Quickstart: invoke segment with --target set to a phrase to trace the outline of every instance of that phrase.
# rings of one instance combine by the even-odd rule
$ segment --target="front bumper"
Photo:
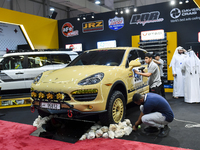
[[[52,115],[56,115],[66,118],[81,118],[81,117],[93,115],[103,113],[107,111],[108,110],[97,111],[83,112],[74,108],[73,105],[71,105],[67,103],[66,102],[61,105],[62,106],[61,109],[58,110],[52,109],[41,108],[40,106],[40,102],[38,101],[33,101],[32,104],[31,108],[37,109],[47,114]]]

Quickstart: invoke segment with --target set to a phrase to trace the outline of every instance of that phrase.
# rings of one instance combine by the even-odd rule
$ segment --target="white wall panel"
[[[83,14],[85,14],[83,12],[74,10],[72,11],[70,11],[70,16],[71,18],[78,17],[78,15]]]
[[[13,1],[13,9],[17,11],[24,12],[26,13],[26,1],[24,0],[17,0]],[[28,9],[28,8],[27,7],[27,9]]]
[[[30,1],[27,1],[26,4],[25,8],[26,6],[26,13],[31,14],[36,14],[38,9],[40,8],[38,6],[38,8],[34,6],[34,2]]]
[[[40,16],[43,16],[43,5],[39,3],[33,2],[32,1],[33,9],[33,13],[32,14]],[[27,7],[29,8],[32,6]]]
[[[6,0],[0,0],[0,7],[8,9],[10,9],[10,1]]]
[[[56,18],[57,20],[66,19],[68,14],[67,15],[67,11],[59,10]]]

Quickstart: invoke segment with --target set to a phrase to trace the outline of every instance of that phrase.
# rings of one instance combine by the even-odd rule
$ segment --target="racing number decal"
[[[143,80],[142,75],[139,75],[134,72],[134,69],[132,70],[134,75],[133,78],[133,84],[135,84],[141,82],[142,82],[142,78]],[[137,70],[140,72],[141,72],[141,70]]]

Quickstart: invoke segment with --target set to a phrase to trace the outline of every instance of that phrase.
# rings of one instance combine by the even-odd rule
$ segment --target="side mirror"
[[[129,69],[132,70],[134,68],[132,67],[137,67],[141,66],[141,62],[140,64],[139,60],[132,60],[129,64]]]

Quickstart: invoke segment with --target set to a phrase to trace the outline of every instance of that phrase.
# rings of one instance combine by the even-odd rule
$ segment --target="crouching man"
[[[149,126],[143,130],[148,133],[150,133],[159,132],[158,136],[160,137],[164,137],[167,136],[170,130],[170,129],[168,126],[169,123],[173,121],[174,117],[173,111],[172,110],[169,104],[166,99],[159,95],[154,93],[148,93],[144,95],[142,95],[138,93],[135,93],[133,97],[133,102],[138,105],[140,105],[140,109],[141,111],[140,115],[138,119],[133,127],[133,130],[137,130],[138,126],[139,125],[143,123]],[[160,132],[159,130],[160,128]]]

